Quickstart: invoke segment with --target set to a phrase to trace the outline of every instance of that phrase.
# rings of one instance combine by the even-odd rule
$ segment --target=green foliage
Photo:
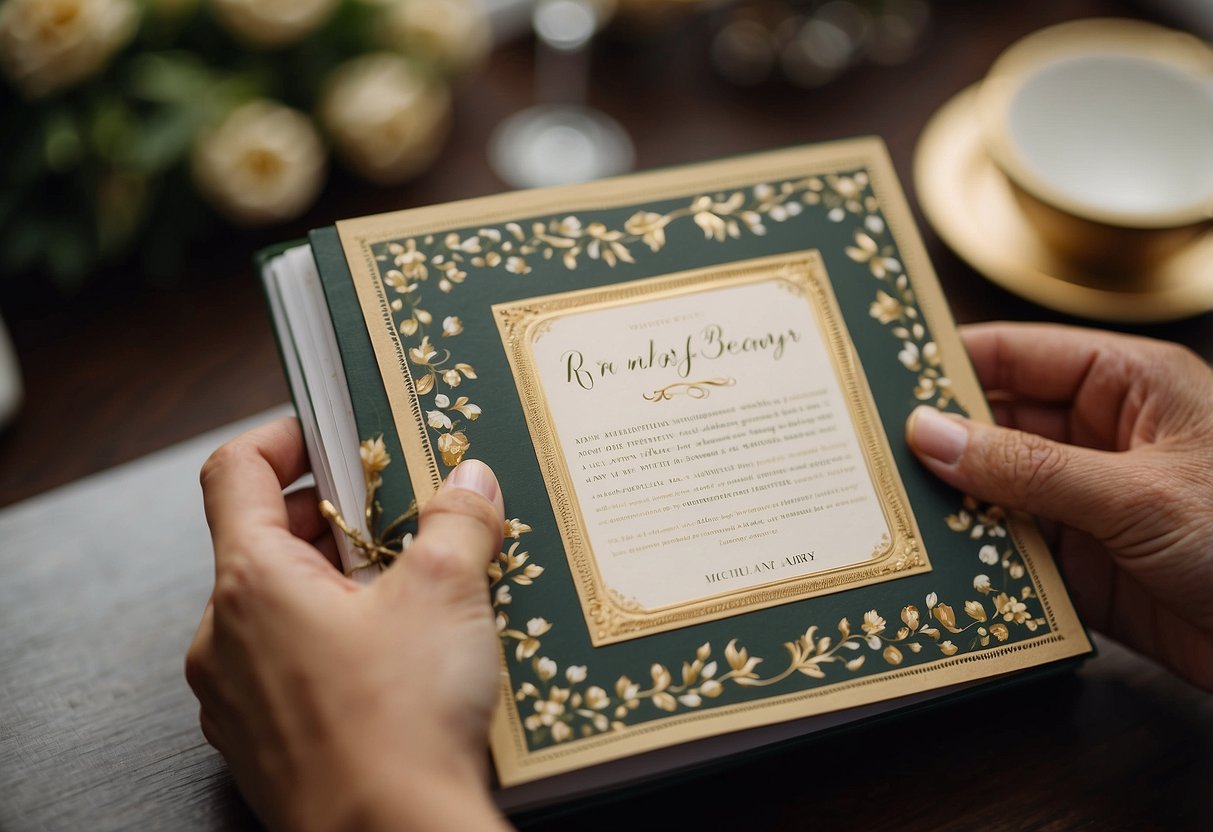
[[[73,293],[99,265],[140,253],[145,271],[170,270],[188,242],[209,233],[217,215],[201,201],[190,178],[190,160],[199,137],[216,126],[239,105],[260,98],[273,99],[305,113],[312,114],[334,68],[353,57],[380,47],[382,5],[361,0],[342,0],[327,22],[288,45],[272,48],[250,46],[226,29],[213,10],[214,0],[174,3],[138,0],[138,29],[91,76],[32,98],[12,72],[0,72],[0,281],[33,274],[49,276],[63,293]],[[6,70],[6,41],[0,12],[0,70]],[[0,0],[0,11],[20,5],[30,7],[38,0]]]

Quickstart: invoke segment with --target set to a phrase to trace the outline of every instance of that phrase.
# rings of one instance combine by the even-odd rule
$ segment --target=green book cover
[[[496,469],[505,497],[509,531],[489,577],[505,669],[491,744],[499,784],[515,787],[683,746],[821,716],[882,707],[1086,655],[1092,649],[1033,523],[954,493],[917,465],[904,440],[904,420],[919,404],[990,418],[882,142],[858,139],[571,186],[510,194],[342,222],[311,234],[311,244],[338,340],[360,439],[381,442],[380,526],[428,498],[460,459],[476,456]]]

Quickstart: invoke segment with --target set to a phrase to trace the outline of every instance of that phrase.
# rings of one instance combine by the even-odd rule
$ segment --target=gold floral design
[[[361,555],[363,562],[350,568],[346,574],[368,568],[383,569],[392,564],[412,544],[413,534],[404,531],[405,525],[418,517],[417,502],[411,502],[406,511],[380,529],[383,510],[377,497],[379,488],[383,485],[382,473],[392,462],[383,439],[380,435],[360,442],[360,457],[365,487],[364,518],[368,532],[367,536],[349,524],[330,501],[322,500],[319,505],[321,514],[336,525],[345,536],[351,547]]]
[[[821,681],[832,671],[855,674],[872,658],[893,669],[926,650],[944,658],[1009,641],[1014,626],[1033,634],[1047,622],[1028,608],[1040,605],[1022,564],[1008,546],[1001,551],[986,539],[1006,539],[1001,510],[965,498],[963,510],[945,520],[953,531],[984,542],[976,554],[981,565],[1003,564],[1002,588],[997,590],[988,574],[976,574],[972,586],[979,597],[964,600],[958,611],[931,591],[921,605],[905,604],[892,624],[875,608],[863,613],[856,628],[846,616],[838,621],[835,634],[812,624],[799,637],[782,645],[788,655],[779,670],[766,676],[758,671],[765,658],[753,655],[734,637],[718,657],[710,641],[699,645],[694,656],[673,670],[661,663],[652,663],[643,682],[622,674],[611,684],[593,684],[586,665],[570,665],[562,672],[556,661],[542,654],[542,640],[555,626],[542,616],[528,619],[524,627],[512,626],[506,609],[513,601],[511,586],[529,587],[544,571],[519,549],[517,538],[530,527],[519,530],[514,542],[489,568],[499,638],[519,665],[530,670],[532,680],[522,682],[513,692],[524,726],[534,747],[626,728],[634,713],[647,704],[665,714],[700,707],[723,694],[730,685],[741,688],[769,687],[797,675]],[[978,535],[973,520],[982,518]]]
[[[973,578],[973,589],[981,597],[963,600],[960,619],[955,609],[931,591],[922,605],[904,604],[893,625],[875,608],[862,613],[857,629],[846,616],[838,621],[835,635],[811,624],[799,637],[782,645],[788,655],[781,669],[767,676],[757,669],[766,659],[752,654],[734,637],[718,658],[710,641],[702,643],[675,673],[662,663],[652,663],[643,683],[623,674],[606,686],[590,683],[587,665],[567,665],[562,675],[556,661],[541,654],[543,639],[555,626],[543,617],[530,617],[522,626],[511,624],[512,589],[530,587],[546,571],[521,549],[521,537],[533,529],[517,518],[506,520],[502,535],[512,543],[491,562],[487,570],[498,635],[507,651],[521,667],[529,667],[534,681],[523,681],[514,692],[523,720],[533,745],[562,742],[626,728],[631,717],[646,703],[665,714],[700,707],[723,694],[729,685],[752,689],[774,685],[798,674],[816,680],[826,679],[831,670],[857,673],[874,654],[891,669],[927,649],[945,658],[1010,640],[1012,626],[1034,633],[1047,622],[1028,606],[1040,606],[1023,564],[1011,547],[1000,543],[1007,539],[1003,510],[965,498],[960,511],[944,519],[949,529],[982,544],[976,555],[983,567],[1001,566],[1001,589],[984,571]],[[327,499],[320,503],[321,512],[338,526],[366,562],[352,569],[388,567],[406,552],[414,537],[402,528],[417,517],[416,503],[381,530],[382,508],[377,498],[384,470],[392,463],[381,435],[361,442],[360,453],[366,489],[365,515],[369,538],[348,524]],[[470,403],[443,401],[442,408],[462,412]],[[971,632],[971,639],[955,638]]]
[[[413,540],[413,533],[403,531],[406,524],[419,518],[417,503],[413,500],[406,511],[381,529],[382,507],[376,496],[383,483],[381,474],[392,462],[381,435],[360,442],[360,457],[364,475],[365,491],[364,515],[369,537],[349,524],[330,501],[322,500],[319,505],[322,515],[334,523],[346,537],[352,547],[361,554],[365,562],[351,568],[347,574],[367,568],[385,569],[406,552]],[[527,563],[527,552],[517,553],[519,537],[533,529],[516,518],[504,521],[503,538],[515,541],[507,551],[501,552],[487,570],[494,586],[506,578],[521,586],[528,586],[544,571],[542,567]],[[469,414],[474,406],[462,398],[452,405],[447,400],[439,406]],[[495,603],[509,604],[508,587],[505,592],[498,592]],[[528,628],[539,636],[548,629],[532,625]]]
[[[912,394],[920,401],[933,403],[942,410],[953,401],[954,393],[950,379],[943,372],[936,342],[932,340],[922,322],[913,291],[887,232],[887,226],[878,214],[872,213],[863,218],[863,228],[854,231],[854,244],[845,248],[846,255],[855,262],[867,265],[872,276],[884,284],[884,288],[878,290],[869,308],[869,315],[880,323],[891,327],[890,333],[903,342],[897,358],[905,368],[919,377]]]
[[[941,365],[938,348],[928,332],[866,172],[845,175],[813,176],[726,193],[697,195],[667,214],[638,209],[618,228],[572,216],[554,217],[526,224],[511,222],[465,234],[430,235],[394,242],[378,253],[397,328],[405,340],[418,398],[433,396],[432,407],[421,405],[445,465],[456,465],[472,444],[466,428],[481,412],[466,396],[453,401],[447,391],[477,379],[475,370],[432,342],[433,315],[423,306],[422,288],[428,285],[448,294],[478,270],[525,276],[537,261],[550,261],[572,271],[587,263],[633,264],[640,253],[662,251],[671,225],[690,220],[708,243],[723,244],[747,235],[765,236],[771,223],[783,223],[809,209],[823,211],[831,223],[854,223],[845,255],[879,283],[869,313],[899,341],[898,361],[916,380],[913,397],[944,409],[954,402],[953,388]],[[734,637],[720,651],[707,641],[677,667],[654,662],[644,673],[596,681],[587,665],[561,666],[542,649],[555,624],[540,616],[511,621],[515,590],[525,592],[545,571],[522,547],[521,536],[532,529],[516,520],[507,523],[506,535],[513,540],[488,569],[498,633],[507,655],[529,679],[518,684],[513,695],[533,747],[625,728],[643,707],[666,713],[698,708],[731,688],[767,687],[798,676],[821,681],[835,674],[855,674],[875,662],[892,669],[925,652],[943,658],[1010,640],[1014,627],[1033,633],[1046,622],[1032,611],[1040,604],[1012,548],[1001,545],[1007,534],[1001,510],[966,500],[961,510],[947,518],[948,528],[981,543],[977,553],[982,570],[972,581],[974,596],[951,605],[932,592],[887,618],[877,608],[862,612],[855,627],[847,616],[825,629],[814,623],[783,646],[787,656],[768,674],[758,668],[771,657],[754,656]],[[442,320],[440,338],[453,340],[463,332],[462,320],[453,316]]]
[[[749,235],[765,236],[769,223],[784,223],[811,208],[825,211],[829,222],[859,221],[846,256],[867,266],[873,278],[884,284],[871,307],[871,314],[903,342],[897,359],[918,378],[912,393],[917,400],[947,407],[954,398],[951,383],[943,371],[935,342],[929,336],[865,171],[847,175],[809,176],[776,184],[764,183],[730,193],[702,194],[666,214],[639,208],[618,229],[570,215],[523,224],[514,221],[464,235],[454,232],[390,242],[377,255],[397,330],[412,344],[407,353],[416,369],[413,386],[419,398],[436,393],[440,383],[452,389],[477,376],[468,363],[452,361],[451,352],[435,348],[426,329],[433,325],[433,315],[423,307],[422,285],[435,283],[440,292],[450,293],[468,278],[469,270],[500,270],[513,275],[529,275],[536,259],[557,262],[570,271],[589,261],[613,268],[620,263],[634,264],[638,245],[656,253],[666,247],[668,227],[689,218],[703,233],[705,241],[723,243]],[[472,443],[466,431],[437,426],[428,422],[445,465],[457,465]],[[453,315],[441,322],[442,338],[451,338],[463,333],[463,323]]]

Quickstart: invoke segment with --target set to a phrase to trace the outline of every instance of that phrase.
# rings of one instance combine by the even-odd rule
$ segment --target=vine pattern
[[[710,242],[723,244],[746,235],[765,236],[768,223],[783,223],[810,209],[822,210],[831,223],[855,222],[846,257],[865,266],[878,285],[868,313],[900,341],[898,360],[916,378],[913,397],[942,409],[954,403],[954,392],[926,327],[866,171],[852,173],[811,176],[722,194],[694,196],[685,206],[665,214],[639,209],[619,229],[573,216],[482,228],[466,237],[455,232],[391,242],[377,256],[397,328],[407,343],[417,397],[432,397],[425,419],[446,466],[457,465],[471,446],[465,423],[477,420],[482,410],[463,395],[452,401],[450,391],[478,378],[474,367],[432,343],[433,316],[424,306],[423,288],[429,284],[448,294],[466,281],[470,270],[529,275],[536,257],[573,270],[589,260],[607,265],[632,264],[643,247],[654,253],[665,247],[667,228],[689,218]],[[510,543],[487,568],[497,631],[507,654],[533,674],[513,691],[532,748],[625,728],[643,707],[667,714],[700,707],[732,687],[753,688],[772,686],[796,675],[825,680],[832,673],[857,673],[871,658],[893,668],[926,649],[947,657],[1008,641],[1014,627],[1033,632],[1046,623],[1023,563],[1008,542],[1002,510],[966,498],[959,512],[945,518],[948,528],[980,544],[976,555],[982,569],[971,581],[975,597],[963,600],[960,614],[931,591],[919,605],[904,604],[892,624],[875,608],[826,629],[814,624],[784,646],[787,655],[779,669],[765,676],[758,668],[769,658],[752,654],[734,637],[719,651],[707,641],[675,669],[654,662],[638,682],[627,675],[593,684],[588,665],[559,666],[543,653],[543,640],[555,625],[539,616],[517,624],[509,617],[514,592],[529,589],[545,572],[522,547],[522,536],[532,528],[516,519],[506,522],[505,537]],[[459,317],[448,316],[435,337],[449,340],[464,332]],[[368,512],[375,496],[368,485]]]
[[[763,183],[729,193],[695,196],[683,207],[664,213],[638,209],[617,229],[600,222],[584,222],[574,215],[482,228],[468,234],[427,235],[381,244],[375,255],[396,326],[407,349],[416,393],[427,413],[445,409],[437,400],[478,377],[473,364],[455,359],[451,350],[434,343],[458,337],[464,329],[458,316],[445,317],[435,333],[433,314],[425,307],[425,287],[434,286],[445,295],[454,292],[474,272],[496,271],[517,276],[528,275],[536,259],[556,262],[571,271],[590,261],[613,268],[620,263],[634,264],[642,251],[658,252],[667,245],[667,229],[688,219],[703,232],[705,241],[723,244],[747,235],[764,236],[770,223],[784,223],[810,209],[824,212],[830,223],[855,222],[851,244],[844,251],[852,261],[864,265],[880,284],[869,312],[900,341],[899,362],[918,379],[912,392],[917,400],[945,409],[955,399],[951,383],[942,370],[938,348],[922,323],[916,300],[865,170],[852,173],[805,177],[776,183]],[[472,445],[466,425],[438,418],[426,421],[445,466],[457,465]],[[432,409],[424,401],[432,396]]]

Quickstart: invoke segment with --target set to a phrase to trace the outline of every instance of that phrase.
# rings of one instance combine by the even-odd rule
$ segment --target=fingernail
[[[920,405],[911,415],[908,426],[908,433],[912,446],[922,454],[949,465],[956,463],[961,457],[966,447],[969,437],[969,432],[963,420],[943,414],[934,407]]]
[[[499,486],[494,474],[488,466],[479,460],[470,459],[462,462],[451,471],[444,483],[444,487],[463,489],[475,492],[491,502],[495,500],[499,492]]]

